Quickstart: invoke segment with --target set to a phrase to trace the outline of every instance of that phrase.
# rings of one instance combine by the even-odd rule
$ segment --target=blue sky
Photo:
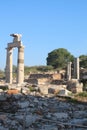
[[[22,34],[22,39],[21,39],[25,47],[25,65],[29,66],[40,65],[46,65],[46,60],[48,53],[55,49],[59,48],[63,48],[67,49],[70,53],[77,57],[83,54],[87,55],[87,0],[6,0],[0,0],[0,69],[1,69],[5,68],[6,60],[6,52],[5,48],[7,47],[7,43],[12,41],[13,40],[10,36],[11,33],[18,33]],[[17,65],[17,49],[14,49],[13,56],[13,64]]]

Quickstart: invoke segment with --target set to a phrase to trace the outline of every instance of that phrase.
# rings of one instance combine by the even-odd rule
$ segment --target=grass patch
[[[35,90],[35,88],[31,86],[29,86],[29,88],[30,92],[36,91]]]
[[[87,97],[87,92],[82,92],[77,95],[78,96],[83,97]]]
[[[84,91],[84,92],[79,93],[75,95],[74,96],[74,100],[75,98],[78,102],[87,103],[87,92]]]
[[[78,100],[75,98],[68,98],[67,100],[69,101],[67,102],[78,103]]]
[[[24,70],[25,75],[29,75],[29,73],[34,73],[43,72],[47,72],[52,70],[53,71],[54,70],[52,66],[34,66],[28,67],[30,66],[26,66],[25,65]]]

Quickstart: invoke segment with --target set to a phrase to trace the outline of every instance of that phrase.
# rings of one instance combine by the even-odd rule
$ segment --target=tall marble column
[[[8,82],[8,48],[6,48],[6,52],[7,50],[6,55],[6,63],[5,72],[6,82]]]
[[[80,75],[79,70],[79,58],[75,58],[74,61],[74,78],[79,79]]]
[[[68,61],[67,68],[67,80],[71,80],[71,64],[73,63],[69,62]]]
[[[18,58],[17,71],[17,83],[20,84],[24,82],[24,46],[20,46],[19,48],[18,46]]]
[[[7,53],[6,66],[6,82],[11,84],[12,82],[12,48],[7,48]]]

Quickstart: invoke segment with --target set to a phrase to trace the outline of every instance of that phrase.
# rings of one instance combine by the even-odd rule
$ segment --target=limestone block
[[[73,80],[69,82],[68,81],[67,88],[68,90],[74,93],[78,93],[83,92],[83,83],[81,83],[77,80]]]
[[[46,95],[48,94],[48,87],[45,85],[39,85],[38,87],[41,94]]]
[[[9,90],[8,89],[7,94],[18,94],[20,92],[16,89],[12,89],[14,90]]]
[[[61,89],[58,94],[59,95],[67,96],[72,93],[70,92],[72,91],[70,91],[66,89]]]
[[[48,92],[51,93],[56,94],[62,89],[66,89],[66,85],[48,85],[49,87]]]
[[[57,73],[58,74],[53,74],[52,76],[53,80],[60,80],[62,78],[61,74]]]
[[[30,92],[29,88],[23,87],[22,88],[21,92],[26,95],[30,93]]]
[[[39,78],[38,80],[37,78],[37,83],[40,84],[45,84],[49,82],[49,79],[47,78]]]

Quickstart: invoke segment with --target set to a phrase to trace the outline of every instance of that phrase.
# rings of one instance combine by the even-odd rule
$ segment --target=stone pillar
[[[74,61],[74,78],[78,79],[78,81],[80,76],[79,69],[79,58],[75,58]]]
[[[73,63],[69,62],[68,61],[67,68],[67,80],[71,80],[71,64]]]
[[[11,84],[12,82],[12,48],[7,48],[7,53],[6,66],[6,82]]]
[[[18,46],[18,58],[17,71],[17,82],[18,84],[22,84],[24,81],[24,46],[20,46],[19,48]]]
[[[18,57],[17,72],[17,83],[19,83],[19,84],[23,83],[24,79],[24,46],[22,45],[21,38],[21,34],[11,34],[11,35],[13,38],[13,42],[9,43],[8,42],[7,52],[6,67],[6,82],[8,83],[12,83],[12,48],[17,47],[18,49]]]
[[[6,62],[5,73],[5,78],[7,83],[8,81],[8,48],[6,48],[7,53],[6,56]]]

